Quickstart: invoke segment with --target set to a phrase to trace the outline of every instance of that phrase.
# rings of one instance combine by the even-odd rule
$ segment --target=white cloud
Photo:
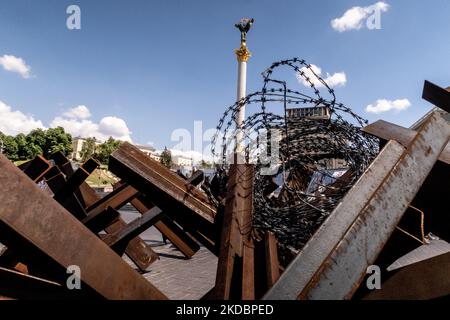
[[[408,109],[411,105],[410,101],[407,99],[388,100],[386,99],[379,99],[373,104],[368,105],[366,108],[366,112],[373,113],[377,114],[393,110],[398,112],[401,111]]]
[[[43,123],[39,120],[35,120],[32,115],[27,115],[17,110],[13,111],[11,107],[0,101],[0,131],[8,135],[16,135],[20,133],[28,133],[32,130],[38,128],[44,128]]]
[[[55,117],[50,124],[50,128],[60,126],[73,136],[90,137],[95,137],[99,140],[104,141],[111,137],[119,140],[132,142],[131,135],[132,133],[123,119],[112,116],[107,116],[102,118],[98,124],[90,119],[91,114],[88,108],[82,105],[71,109],[59,116]],[[28,133],[32,130],[38,128],[46,129],[41,120],[36,120],[32,115],[28,115],[18,110],[14,110],[0,100],[0,131],[8,135],[16,135],[20,133]]]
[[[91,114],[89,110],[86,106],[83,105],[79,105],[79,106],[72,108],[68,111],[63,114],[65,117],[73,119],[87,119],[91,117]]]
[[[60,126],[64,128],[66,132],[69,132],[73,136],[79,136],[84,138],[91,137],[95,137],[99,140],[101,138],[96,135],[98,132],[98,124],[94,123],[90,120],[84,120],[72,119],[61,117],[56,117],[50,124],[51,127],[56,127]]]
[[[380,1],[370,6],[364,7],[355,6],[347,10],[344,15],[331,21],[331,25],[333,29],[337,31],[342,32],[350,30],[358,30],[362,28],[364,24],[363,22],[373,13],[377,10],[380,12],[385,12],[389,9],[389,5],[387,3]]]
[[[322,72],[321,68],[311,63],[311,69],[304,67],[300,69],[303,72],[305,76],[309,78],[312,83],[318,88],[325,87],[315,76],[311,70],[312,69],[314,73],[323,78],[323,79],[331,88],[339,86],[344,86],[347,81],[345,72],[340,72],[332,74],[326,73],[326,77],[322,77]],[[298,72],[297,74],[297,79],[304,85],[309,87],[310,86],[309,82],[304,79]]]
[[[99,133],[107,136],[111,136],[117,139],[131,141],[130,135],[131,133],[124,120],[123,119],[111,116],[101,118],[99,125]]]
[[[51,122],[50,126],[55,127],[59,126],[64,127],[65,131],[69,133],[73,136],[88,137],[95,137],[99,140],[103,141],[108,139],[110,137],[124,141],[131,141],[131,134],[132,134],[124,120],[120,118],[112,116],[108,116],[101,119],[99,123],[96,123],[89,119],[91,116],[89,109],[85,106],[79,106],[69,110],[62,115],[57,117]]]
[[[0,57],[0,65],[7,71],[9,71],[14,72],[19,74],[24,78],[30,78],[31,76],[31,67],[27,65],[25,61],[22,58],[16,57],[12,55],[6,55],[6,54]]]

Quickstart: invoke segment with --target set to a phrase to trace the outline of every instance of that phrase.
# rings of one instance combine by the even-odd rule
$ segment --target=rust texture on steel
[[[102,240],[116,251],[121,249],[123,247],[131,240],[154,224],[157,221],[161,218],[162,212],[159,208],[155,207],[145,213],[140,217],[134,220],[122,228],[113,233],[110,233]]]
[[[183,230],[174,222],[169,218],[167,216],[163,216],[161,220],[156,222],[154,226],[160,232],[165,236],[166,236],[169,241],[188,258],[190,258],[201,248],[194,239],[193,239]],[[152,207],[143,203],[139,198],[136,198],[131,201],[131,205],[142,214],[148,211]]]
[[[87,216],[81,221],[84,223],[88,223],[92,219],[94,219],[103,212],[109,207],[115,209],[119,209],[135,197],[138,193],[136,189],[126,185],[124,185],[110,193],[94,204],[94,205],[87,209],[88,211]]]
[[[86,216],[86,212],[83,207],[83,206],[77,197],[74,193],[69,193],[66,198],[62,199],[53,198],[57,201],[73,215],[80,220]],[[44,178],[47,185],[54,194],[56,194],[63,188],[66,183],[66,179],[60,170],[57,166],[53,166],[45,175]]]
[[[80,201],[82,201],[83,206],[86,208],[92,205],[101,198],[86,182],[82,182],[79,188],[80,189],[75,192]],[[52,159],[58,167],[66,176],[66,177],[70,177],[74,172],[71,163],[61,152],[57,152],[49,156],[51,160]]]
[[[204,180],[204,175],[203,171],[199,170],[197,170],[187,179],[185,180],[192,185],[197,186]]]
[[[227,187],[228,192],[226,199],[223,221],[216,281],[214,290],[211,296],[216,299],[224,299],[237,298],[232,296],[233,287],[240,287],[240,297],[248,298],[254,295],[253,288],[242,287],[243,284],[248,285],[254,285],[254,280],[245,278],[255,276],[252,274],[242,274],[243,280],[240,284],[237,280],[236,272],[238,268],[238,263],[242,262],[242,258],[253,259],[252,246],[250,242],[252,224],[253,196],[254,166],[245,164],[231,165]],[[249,262],[244,262],[243,265],[246,269],[254,266]]]
[[[267,283],[269,288],[273,286],[279,278],[280,276],[279,262],[278,259],[277,244],[275,236],[272,232],[266,231],[264,240],[265,244],[265,249],[267,277]]]
[[[104,211],[103,210],[102,214],[97,215],[93,218],[88,220],[89,221],[81,221],[86,227],[94,233],[98,233],[105,229],[109,226],[113,224],[119,219],[120,215],[120,213],[116,210],[111,207],[109,207]]]
[[[139,191],[151,197],[151,201],[169,215],[173,215],[187,223],[193,224],[210,238],[214,238],[214,221],[216,209],[207,196],[201,191],[196,188],[174,173],[146,155],[137,148],[128,143],[123,143],[111,156],[109,162],[109,170]]]
[[[56,201],[62,200],[66,198],[75,192],[79,187],[99,165],[99,163],[92,159],[89,159],[83,164],[71,175],[66,178],[66,182],[62,188],[56,193],[54,197]]]
[[[438,112],[434,112],[424,124],[389,174],[385,177],[382,183],[368,200],[365,206],[351,226],[329,256],[323,261],[321,266],[310,280],[306,288],[300,293],[299,298],[312,299],[350,299],[364,277],[367,266],[373,263],[405,211],[429,173],[450,138],[450,125]]]
[[[137,237],[131,240],[125,252],[130,258],[139,268],[142,271],[146,271],[149,267],[159,256],[139,237]],[[83,203],[84,207],[95,207],[95,202],[101,201],[101,197],[85,182],[82,182],[79,188],[75,193],[79,201]],[[60,151],[51,155],[51,159],[54,160],[59,169],[67,176],[69,177],[73,175],[74,171],[70,162]],[[120,218],[104,230],[107,232],[113,232],[127,224]]]
[[[28,275],[18,271],[0,267],[0,296],[7,297],[14,299],[25,299],[29,300],[38,298],[41,299],[80,299],[81,297],[76,295],[76,292],[70,291],[64,286],[56,282],[34,276]]]
[[[39,182],[50,169],[51,165],[44,157],[40,156],[36,156],[34,159],[28,162],[23,164],[23,168],[19,166],[27,176],[35,182]]]
[[[314,273],[320,266],[323,260],[328,256],[339,241],[343,237],[345,232],[357,217],[358,213],[362,210],[365,204],[364,200],[369,198],[377,189],[388,174],[400,158],[404,150],[400,144],[394,141],[390,141],[382,150],[379,155],[355,184],[340,203],[323,223],[298,255],[290,264],[280,278],[270,290],[266,294],[265,299],[272,299],[291,300],[296,299]]]
[[[395,124],[383,120],[379,120],[361,129],[367,133],[375,136],[384,140],[394,140],[406,147],[413,139],[417,132],[411,129],[405,128]],[[439,156],[438,160],[448,164],[450,164],[450,144],[447,144],[443,151]]]
[[[111,207],[115,209],[118,209],[122,207],[131,200],[138,195],[138,191],[132,187],[125,184],[108,194],[98,201],[91,206],[86,209],[88,215],[87,218],[99,213],[100,212],[107,209],[107,207]]]
[[[390,278],[384,282],[380,290],[375,290],[364,298],[370,300],[380,300],[433,299],[450,295],[450,253],[446,253],[407,266],[401,269]]]
[[[252,239],[246,239],[243,244],[242,259],[242,277],[241,300],[255,300],[255,249],[254,244]]]
[[[149,267],[152,263],[159,259],[159,254],[157,253],[147,244],[138,236],[135,237],[130,240],[129,236],[121,241],[129,241],[123,252],[123,246],[117,252],[121,255],[125,252],[130,258],[139,268],[141,270],[145,272]],[[104,239],[110,234],[118,232],[122,230],[128,226],[122,219],[117,219],[116,221],[106,228],[107,232]]]
[[[81,280],[107,299],[166,299],[165,295],[135,271],[103,242],[86,228],[46,193],[41,190],[23,173],[1,154],[0,157],[0,184],[2,188],[0,195],[0,220],[64,268],[74,264],[81,268]]]
[[[450,112],[450,94],[449,90],[440,87],[426,80],[425,80],[423,89],[422,98],[424,99],[445,111]]]

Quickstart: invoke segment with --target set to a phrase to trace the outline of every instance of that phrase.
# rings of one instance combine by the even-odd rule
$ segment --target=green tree
[[[43,149],[44,156],[47,157],[51,154],[55,152],[61,151],[65,156],[69,155],[73,151],[72,142],[72,138],[70,134],[66,133],[62,127],[55,128],[49,128],[45,133],[45,146]]]
[[[165,147],[163,152],[161,153],[160,162],[163,165],[168,168],[171,168],[172,164],[172,160],[171,151],[166,147]]]
[[[18,146],[14,137],[10,136],[5,136],[4,141],[3,139],[4,149],[3,151],[5,154],[10,160],[14,161],[18,160]]]
[[[17,160],[27,160],[32,159],[38,155],[43,155],[47,157],[54,152],[61,151],[66,155],[70,154],[73,150],[72,145],[72,138],[70,134],[66,133],[62,127],[55,128],[51,128],[46,130],[40,129],[34,129],[27,135],[20,133],[14,137],[5,135],[0,132],[0,138],[3,142],[4,148],[4,152],[10,160],[16,161]]]
[[[6,135],[4,135],[1,131],[0,133],[0,148],[2,148],[1,152],[9,159],[13,161],[19,160],[18,159],[18,146],[16,141],[14,137]]]
[[[24,157],[27,159],[31,159],[37,156],[38,155],[42,155],[43,153],[43,148],[45,148],[45,132],[41,129],[36,129],[31,131],[27,136],[26,134],[26,146],[24,146],[24,151],[23,149]]]
[[[80,153],[81,158],[82,162],[84,162],[88,160],[89,158],[93,157],[96,150],[96,138],[94,137],[92,138],[87,138],[83,144],[82,149]]]
[[[114,140],[111,136],[108,140],[98,146],[97,150],[94,155],[94,158],[100,162],[101,164],[108,165],[109,161],[109,156],[116,150],[117,150],[122,142],[118,140]]]
[[[202,159],[201,162],[201,167],[204,168],[213,168],[214,164],[213,166],[213,163],[208,162]]]
[[[44,150],[46,147],[46,133],[43,129],[39,128],[31,131],[27,136],[27,142],[35,145],[40,147],[41,150]]]
[[[22,133],[21,133],[17,135],[16,135],[14,139],[17,145],[18,149],[17,154],[17,158],[20,160],[27,160],[29,152],[26,137],[26,135]]]

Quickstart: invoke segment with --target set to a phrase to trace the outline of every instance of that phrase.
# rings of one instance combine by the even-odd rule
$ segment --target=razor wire
[[[338,103],[333,89],[315,72],[314,67],[302,59],[294,58],[274,63],[262,73],[263,85],[261,90],[248,95],[226,109],[217,126],[215,134],[212,139],[211,150],[218,163],[218,170],[225,172],[228,168],[239,143],[245,147],[245,161],[255,163],[253,233],[257,239],[266,230],[272,231],[277,237],[280,251],[280,258],[284,264],[303,247],[315,231],[336,206],[378,153],[378,139],[370,136],[359,130],[368,122],[341,103]],[[288,67],[294,72],[299,82],[305,84],[305,90],[293,90],[287,87],[287,82],[273,76],[280,67]],[[250,113],[240,127],[236,123],[237,116],[243,105],[249,110],[255,106],[259,106],[256,112]],[[236,141],[238,136],[242,136],[242,141]],[[269,111],[269,107],[275,108],[277,111]],[[336,163],[341,163],[341,168],[336,167]],[[302,112],[300,116],[296,116],[295,112]]]

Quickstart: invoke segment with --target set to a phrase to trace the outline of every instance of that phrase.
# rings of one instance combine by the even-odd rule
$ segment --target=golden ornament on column
[[[235,27],[239,29],[241,33],[241,44],[239,49],[235,49],[235,53],[237,57],[238,62],[247,62],[250,57],[251,57],[251,53],[248,49],[246,45],[246,35],[247,33],[250,29],[254,21],[254,19],[243,18],[238,24],[235,24]]]

